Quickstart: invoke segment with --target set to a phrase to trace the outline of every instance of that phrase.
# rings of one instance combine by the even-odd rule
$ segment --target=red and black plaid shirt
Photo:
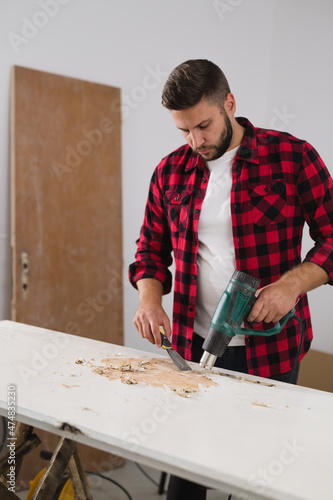
[[[313,262],[325,269],[333,285],[333,180],[318,154],[311,145],[286,133],[256,128],[245,118],[236,119],[246,130],[241,144],[232,166],[231,212],[236,263],[237,268],[261,280],[261,286],[265,286],[277,280],[281,275],[301,262],[301,243],[304,220],[309,226],[310,234],[315,243],[304,260]],[[155,170],[151,182],[144,220],[139,239],[135,262],[130,265],[129,273],[131,282],[135,287],[137,281],[144,278],[153,278],[162,282],[164,294],[171,291],[172,277],[168,268],[172,262],[172,251],[175,261],[174,300],[172,339],[174,348],[186,359],[190,360],[194,320],[196,308],[197,279],[198,221],[209,178],[209,171],[203,159],[186,145],[164,158]],[[245,340],[249,373],[264,377],[268,377],[292,370],[300,338],[300,325],[292,317],[279,334],[272,336],[245,336]],[[300,360],[309,348],[313,337],[307,295],[302,295],[296,307],[296,312],[302,321],[305,333]],[[269,328],[273,325],[262,323],[254,326],[259,329]]]

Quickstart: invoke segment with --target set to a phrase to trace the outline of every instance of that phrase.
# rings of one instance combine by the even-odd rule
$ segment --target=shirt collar
[[[244,161],[260,164],[259,163],[257,147],[257,139],[255,129],[252,124],[249,120],[243,117],[237,117],[236,119],[239,124],[245,128],[245,132],[243,138],[236,156],[236,159],[240,159]],[[192,151],[190,158],[186,165],[185,170],[189,170],[196,167],[203,169],[207,168],[205,162],[200,155]]]
[[[235,118],[239,124],[245,128],[245,132],[236,157],[245,161],[259,164],[258,153],[258,149],[257,138],[256,134],[255,129],[252,124],[248,119],[241,117]]]

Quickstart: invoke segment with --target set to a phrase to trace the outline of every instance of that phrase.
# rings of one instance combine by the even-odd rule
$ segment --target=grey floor
[[[133,462],[127,461],[125,466],[103,474],[116,481],[127,490],[133,500],[166,500],[166,494],[158,495],[158,487],[149,480]],[[125,500],[129,498],[122,490],[110,482],[95,476],[90,476],[89,479],[91,485],[93,498],[95,500]],[[228,496],[220,492],[211,490],[208,491],[207,500],[227,500]],[[160,477],[160,472],[148,467],[143,467],[144,471],[157,483],[159,483]],[[26,500],[27,491],[17,492],[19,499]]]

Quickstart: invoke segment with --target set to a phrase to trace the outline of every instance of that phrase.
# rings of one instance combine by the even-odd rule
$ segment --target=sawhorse
[[[83,469],[75,442],[67,438],[61,437],[58,444],[44,473],[33,495],[32,500],[41,500],[50,499],[54,496],[67,468],[69,469],[69,474],[75,494],[75,500],[93,500],[90,487]],[[15,472],[17,477],[24,456],[39,445],[40,441],[37,435],[33,433],[33,427],[17,422],[15,430]],[[6,486],[7,482],[7,476],[10,467],[9,462],[10,455],[8,451],[7,455],[0,459],[0,500],[19,500],[19,497]]]

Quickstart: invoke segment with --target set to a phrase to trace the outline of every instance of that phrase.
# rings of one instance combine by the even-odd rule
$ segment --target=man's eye
[[[198,128],[203,129],[205,129],[209,126],[207,125],[202,125]]]

